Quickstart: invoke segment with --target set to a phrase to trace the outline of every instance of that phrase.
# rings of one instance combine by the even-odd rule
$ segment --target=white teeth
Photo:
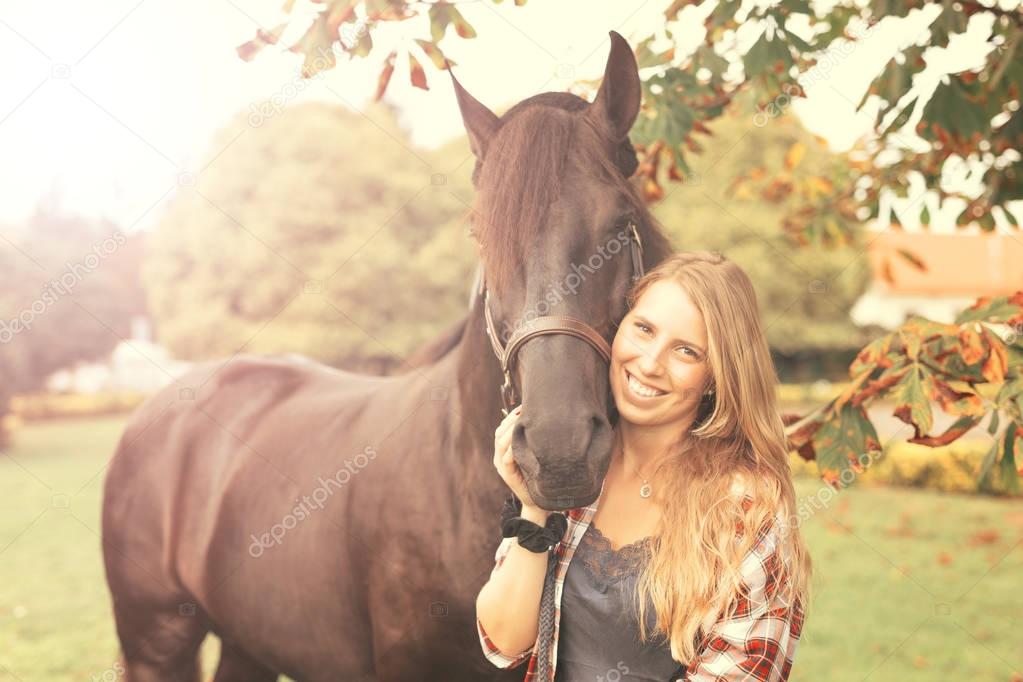
[[[655,397],[666,394],[665,392],[652,389],[644,385],[629,373],[628,376],[628,382],[631,389],[638,394],[647,397]]]

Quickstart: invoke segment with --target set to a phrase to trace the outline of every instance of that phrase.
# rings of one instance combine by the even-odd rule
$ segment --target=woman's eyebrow
[[[694,342],[679,338],[672,339],[672,343],[682,343],[687,344],[696,348],[702,352],[705,352],[704,348],[698,344]],[[657,328],[655,325],[646,318],[640,315],[635,315],[634,318],[649,327],[656,332]]]

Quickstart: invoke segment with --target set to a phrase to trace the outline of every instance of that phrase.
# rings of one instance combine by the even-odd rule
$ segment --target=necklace
[[[637,470],[632,473],[641,479],[642,483],[639,489],[639,494],[641,498],[649,498],[652,493],[652,487],[650,484],[648,479],[640,477]],[[623,465],[625,464],[624,449],[623,443],[619,442]]]
[[[652,489],[648,479],[642,477],[642,485],[640,486],[639,493],[640,497],[645,498],[649,498],[652,493]],[[624,454],[623,456],[623,464],[624,462]]]

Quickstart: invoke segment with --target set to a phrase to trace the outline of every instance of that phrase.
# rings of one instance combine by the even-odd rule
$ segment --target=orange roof
[[[971,234],[936,234],[928,232],[908,232],[894,228],[868,236],[872,240],[868,252],[875,284],[883,290],[890,293],[944,296],[960,296],[1003,295],[1023,289],[1023,232],[1017,235],[989,233]],[[925,264],[926,271],[921,271],[900,254],[900,250],[910,253]]]

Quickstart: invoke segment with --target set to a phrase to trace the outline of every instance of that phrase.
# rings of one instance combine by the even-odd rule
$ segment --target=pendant
[[[640,489],[639,493],[641,497],[646,498],[650,497],[651,493],[651,487],[649,483],[645,482]]]

